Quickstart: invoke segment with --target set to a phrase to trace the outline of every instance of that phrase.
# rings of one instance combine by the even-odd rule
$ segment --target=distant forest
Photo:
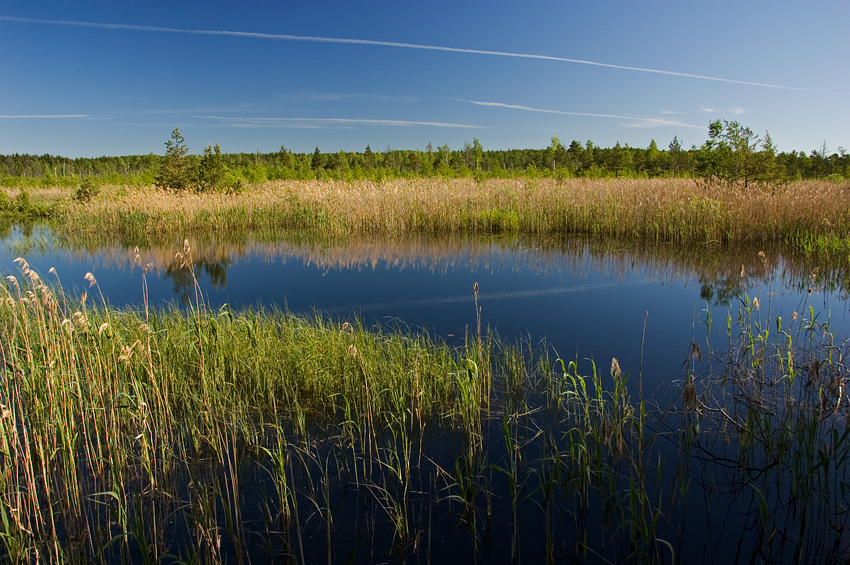
[[[376,150],[368,146],[361,152],[322,152],[318,147],[311,153],[295,153],[283,146],[274,153],[220,153],[220,160],[230,175],[248,184],[281,179],[374,179],[425,176],[457,176],[496,177],[538,176],[604,178],[622,177],[631,178],[675,177],[714,178],[731,182],[778,182],[803,179],[828,179],[838,181],[850,179],[850,155],[842,148],[830,154],[826,146],[810,151],[777,152],[768,134],[760,136],[736,122],[718,120],[709,124],[709,138],[699,147],[682,148],[677,137],[662,149],[653,140],[646,149],[617,144],[612,147],[599,147],[590,142],[573,141],[566,146],[555,136],[545,149],[486,150],[477,139],[459,149],[452,149],[447,145],[419,150],[390,149]],[[146,185],[155,183],[167,156],[157,154],[72,159],[59,156],[16,154],[0,156],[0,184],[7,186],[29,186],[78,185],[82,177],[97,177],[100,182]],[[203,159],[200,155],[186,155],[189,167],[200,168]]]

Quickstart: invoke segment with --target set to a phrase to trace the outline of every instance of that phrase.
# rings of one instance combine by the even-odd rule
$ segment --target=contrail
[[[495,102],[489,102],[459,99],[453,99],[457,101],[470,103],[476,105],[490,107],[496,107],[535,112],[565,115],[619,119],[636,120],[652,126],[678,126],[704,130],[707,129],[705,127],[682,122],[657,118],[647,118],[612,114],[590,113],[545,109],[537,108],[526,106]]]
[[[66,118],[70,119],[77,118],[85,118],[90,116],[86,114],[64,114],[60,115],[56,115],[0,115],[0,119],[53,119]]]
[[[373,119],[339,118],[279,118],[263,117],[259,118],[241,117],[228,117],[209,115],[203,115],[198,118],[217,120],[246,125],[269,126],[291,124],[306,124],[366,125],[407,127],[414,126],[427,126],[443,128],[464,128],[477,129],[481,127],[473,125],[439,122]]]
[[[472,302],[474,298],[466,294],[439,298],[402,299],[377,303],[362,304],[342,307],[321,308],[322,312],[333,314],[352,311],[392,311],[426,307],[440,307]],[[490,293],[481,293],[478,301],[512,300],[586,292],[608,288],[650,284],[643,282],[612,282],[610,283],[588,284],[569,287],[558,287],[538,289],[509,291]]]
[[[397,42],[346,38],[332,38],[328,37],[219,30],[201,30],[127,24],[102,23],[67,20],[51,20],[0,16],[1,21],[87,27],[116,30],[127,30],[202,35],[210,35],[278,40],[360,45],[389,47],[494,56],[553,61],[656,74],[778,89],[813,92],[818,92],[815,90],[765,83],[746,81],[696,74],[599,62],[587,60],[532,54],[461,48]]]

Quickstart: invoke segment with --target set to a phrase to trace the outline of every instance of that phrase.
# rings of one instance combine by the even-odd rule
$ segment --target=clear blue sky
[[[607,146],[619,143],[645,148],[653,138],[664,149],[675,135],[688,147],[706,140],[708,123],[715,119],[737,120],[763,136],[766,129],[781,150],[850,149],[850,1],[569,1],[545,2],[360,0],[295,2],[83,1],[0,0],[0,152],[87,156],[163,153],[172,128],[179,127],[192,153],[201,153],[207,143],[220,143],[224,152],[271,152],[283,145],[297,152],[311,152],[317,145],[323,152],[426,148],[428,143],[458,148],[477,137],[485,149],[545,148],[554,134],[567,144],[574,139]]]

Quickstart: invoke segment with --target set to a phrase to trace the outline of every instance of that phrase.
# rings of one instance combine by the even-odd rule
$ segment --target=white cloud
[[[281,34],[220,30],[209,30],[187,29],[127,24],[101,23],[69,20],[53,20],[0,16],[0,21],[58,25],[120,30],[203,35],[211,35],[260,39],[329,43],[389,47],[517,58],[542,60],[594,66],[614,69],[648,73],[769,88],[814,92],[815,90],[773,84],[739,80],[689,73],[615,64],[579,59],[533,54],[461,48],[374,40]]]
[[[740,107],[730,106],[723,108],[713,108],[701,106],[698,108],[701,112],[717,114],[727,114],[738,115],[746,113],[745,109]]]

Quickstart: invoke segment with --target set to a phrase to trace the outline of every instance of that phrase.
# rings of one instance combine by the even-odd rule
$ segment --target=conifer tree
[[[227,172],[227,168],[223,161],[219,144],[217,143],[214,149],[210,143],[206,148],[203,156],[200,162],[198,178],[199,182],[199,188],[202,190],[216,190],[221,188],[224,182]]]
[[[171,134],[171,138],[166,143],[166,153],[159,173],[156,178],[156,185],[160,188],[169,188],[175,190],[184,190],[191,186],[193,178],[190,161],[187,157],[188,151],[184,138],[176,127]]]

